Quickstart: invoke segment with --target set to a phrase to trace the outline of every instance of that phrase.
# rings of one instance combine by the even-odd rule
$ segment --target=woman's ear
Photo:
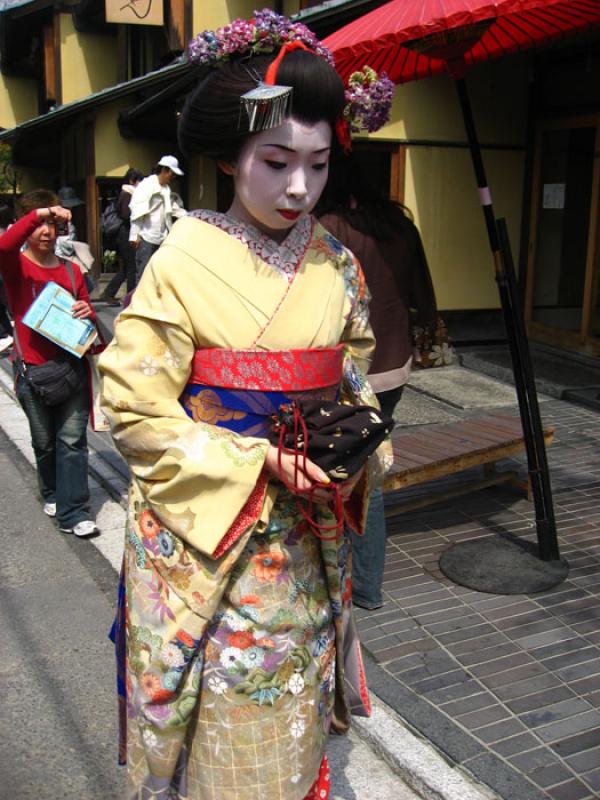
[[[219,160],[217,163],[218,167],[224,174],[232,176],[235,174],[235,165],[230,162]]]

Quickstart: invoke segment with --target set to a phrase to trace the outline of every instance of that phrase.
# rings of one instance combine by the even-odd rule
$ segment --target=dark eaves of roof
[[[346,14],[351,12],[355,16],[360,16],[360,11],[362,6],[373,4],[373,0],[326,0],[319,4],[298,12],[289,18],[309,25],[325,21],[329,18],[340,14]],[[388,0],[382,0],[382,4]]]
[[[180,59],[176,62],[167,66],[126,82],[109,87],[90,95],[60,106],[42,115],[33,118],[14,127],[0,132],[0,141],[9,141],[18,134],[54,124],[58,121],[62,121],[75,114],[80,113],[88,108],[97,106],[163,82],[167,79],[177,78],[191,68],[187,60]]]
[[[0,13],[4,11],[30,3],[36,0],[0,0]]]

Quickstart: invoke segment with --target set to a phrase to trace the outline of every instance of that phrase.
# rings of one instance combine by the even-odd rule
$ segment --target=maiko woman
[[[307,29],[271,12],[259,12],[251,23],[238,19],[224,32],[200,35],[191,45],[191,57],[211,67],[188,99],[180,121],[179,142],[186,155],[212,156],[235,183],[235,198],[226,214],[202,209],[179,221],[149,264],[129,306],[120,316],[113,341],[103,356],[104,400],[114,437],[132,472],[118,640],[126,647],[127,756],[130,798],[188,798],[194,800],[291,800],[328,796],[329,775],[325,753],[329,729],[346,730],[352,711],[368,713],[368,696],[350,613],[349,545],[346,531],[337,536],[328,476],[311,460],[297,462],[268,441],[266,425],[271,412],[287,400],[303,397],[373,404],[373,396],[364,378],[374,344],[368,321],[366,288],[358,262],[310,215],[327,181],[329,159],[344,108],[344,87],[321,45]],[[346,522],[358,528],[371,465],[339,484]],[[298,502],[307,491],[314,499],[309,523]]]

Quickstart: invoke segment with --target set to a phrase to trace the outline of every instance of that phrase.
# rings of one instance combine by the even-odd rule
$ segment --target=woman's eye
[[[313,165],[313,169],[317,171],[321,171],[327,168],[328,167],[328,163],[326,162],[324,163],[318,163]]]
[[[271,160],[266,160],[265,163],[271,168],[276,170],[280,170],[285,168],[287,164],[283,162],[279,162]]]

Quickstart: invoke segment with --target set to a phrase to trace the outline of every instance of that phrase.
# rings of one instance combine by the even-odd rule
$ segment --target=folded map
[[[23,318],[23,323],[64,349],[78,357],[82,357],[97,337],[97,332],[94,324],[88,319],[83,320],[74,318],[71,309],[76,300],[70,293],[54,282],[49,282],[31,305]]]

